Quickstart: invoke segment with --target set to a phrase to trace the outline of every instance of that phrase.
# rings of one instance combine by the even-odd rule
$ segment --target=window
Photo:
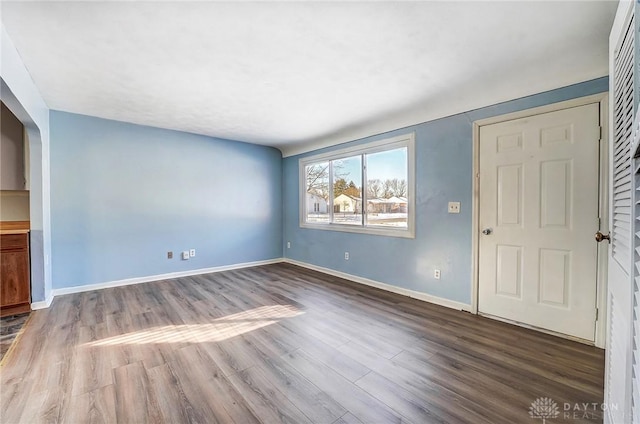
[[[414,185],[414,133],[370,143],[364,145],[300,159],[300,227],[414,238],[414,220],[415,208]]]

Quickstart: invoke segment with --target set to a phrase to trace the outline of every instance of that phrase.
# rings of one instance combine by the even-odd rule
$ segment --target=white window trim
[[[416,213],[415,204],[415,133],[406,134],[364,144],[306,157],[299,159],[299,222],[301,228],[325,230],[406,238],[415,238],[415,217]],[[305,169],[307,165],[318,162],[335,160],[360,154],[370,154],[403,147],[407,147],[407,189],[408,205],[407,228],[393,228],[354,226],[329,222],[320,224],[306,222],[306,182]],[[363,179],[363,204],[366,194],[364,190],[365,182]],[[332,204],[328,205],[332,217]],[[330,193],[332,188],[330,183]]]

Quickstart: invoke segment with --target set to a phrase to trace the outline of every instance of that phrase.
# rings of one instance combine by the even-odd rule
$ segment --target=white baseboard
[[[77,286],[55,289],[53,291],[53,296],[57,296],[76,293],[103,289],[107,288],[123,286],[157,281],[182,277],[212,273],[257,266],[283,262],[282,258],[275,259],[242,263],[230,265],[192,270],[161,274],[149,276],[132,278],[81,286]]]
[[[284,262],[310,269],[372,287],[454,309],[458,310],[471,311],[471,305],[395,286],[358,276],[287,258],[278,258],[269,260],[249,262],[224,266],[206,268],[133,278],[95,284],[54,289],[51,296],[44,301],[31,303],[32,310],[48,308],[51,304],[54,297],[63,295],[143,283],[190,276],[206,274]]]
[[[471,305],[435,296],[420,292],[391,285],[362,277],[311,264],[287,258],[283,258],[284,262],[321,272],[358,283],[398,294],[450,308],[460,310],[471,312]]]
[[[31,309],[33,310],[44,309],[49,308],[53,300],[54,295],[52,294],[43,301],[33,302],[31,304]]]

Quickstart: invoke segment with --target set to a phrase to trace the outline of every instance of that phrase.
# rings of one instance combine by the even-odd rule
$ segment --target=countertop
[[[30,221],[0,221],[0,235],[5,234],[24,234],[30,232]]]

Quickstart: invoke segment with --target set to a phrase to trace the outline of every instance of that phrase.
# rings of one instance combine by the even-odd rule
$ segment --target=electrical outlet
[[[167,259],[172,259],[173,257],[173,253],[172,251],[168,251],[167,254]]]
[[[435,269],[434,272],[434,278],[436,279],[440,279],[441,277],[441,271],[439,269]]]
[[[291,247],[291,243],[289,240],[287,243],[287,248],[290,249]]]
[[[345,252],[344,257],[345,260],[349,260],[349,252]]]
[[[189,254],[190,257],[195,257],[196,255],[196,249],[190,249]]]
[[[182,254],[182,259],[184,260],[188,260],[190,258],[190,254],[189,251],[183,251]]]
[[[448,213],[460,214],[460,202],[449,202],[448,205]]]

